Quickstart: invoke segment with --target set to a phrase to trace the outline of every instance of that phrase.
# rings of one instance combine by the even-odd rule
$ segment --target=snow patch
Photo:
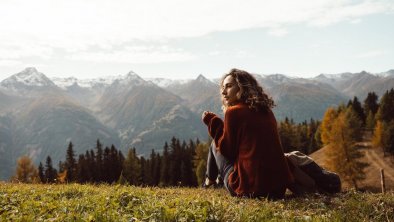
[[[54,86],[55,84],[48,78],[42,73],[38,72],[37,69],[33,68],[34,67],[30,67],[28,68],[27,68],[21,72],[14,75],[2,81],[1,84],[6,87],[9,86],[11,87],[17,84],[22,84],[28,86],[40,86],[38,87],[47,86]]]

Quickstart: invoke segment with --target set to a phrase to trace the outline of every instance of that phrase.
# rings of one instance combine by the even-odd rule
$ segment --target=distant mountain
[[[149,81],[162,88],[169,88],[176,87],[180,85],[186,84],[188,82],[192,80],[190,79],[175,79],[157,78],[147,78],[146,81]]]
[[[12,120],[9,116],[5,115],[0,115],[0,181],[3,180],[8,179],[15,171],[15,159],[13,158],[14,154],[13,145],[13,140],[12,135],[13,137],[12,124]]]
[[[85,79],[81,80],[74,77],[64,78],[52,78],[52,81],[58,86],[64,90],[66,94],[70,96],[82,106],[86,107],[94,111],[99,110],[101,108],[96,109],[95,105],[101,97],[106,89],[113,83],[116,81],[119,82],[123,81],[127,77],[118,75],[120,76],[110,76],[101,78],[91,79]],[[136,74],[132,70],[129,74]]]
[[[43,74],[39,72],[34,68],[30,67],[31,68],[27,68],[21,72],[14,75],[4,80],[0,84],[0,90],[4,93],[15,95],[19,95],[23,96],[32,97],[37,96],[37,93],[46,93],[46,92],[59,90],[59,88],[48,78]]]
[[[221,113],[221,99],[219,87],[219,83],[215,83],[200,74],[196,79],[181,83],[174,84],[168,85],[165,89],[180,97],[184,100],[184,104],[190,108],[194,112],[200,115],[203,111],[208,110],[217,113]]]
[[[47,155],[51,156],[55,165],[60,160],[64,160],[67,145],[71,140],[75,145],[75,149],[76,153],[82,153],[89,149],[94,148],[96,139],[100,139],[104,144],[109,146],[113,144],[119,147],[120,141],[115,131],[101,123],[96,117],[92,115],[91,111],[81,106],[43,74],[32,68],[28,68],[21,72],[14,75],[0,83],[0,131],[0,162],[6,166],[1,165],[5,171],[0,171],[0,180],[8,178],[14,171],[17,158],[23,155],[27,155],[33,158],[36,163],[40,161],[44,162]]]
[[[269,91],[277,105],[273,110],[278,120],[286,118],[287,117],[292,119],[297,122],[313,119],[322,119],[324,112],[331,106],[336,106],[342,102],[345,102],[348,98],[343,94],[326,84],[308,83],[296,83],[285,83],[269,89]]]
[[[394,69],[392,69],[390,70],[385,72],[379,73],[376,75],[383,77],[394,77]]]
[[[255,78],[263,88],[264,92],[271,96],[276,104],[276,106],[273,110],[278,120],[288,117],[293,119],[294,121],[299,122],[313,118],[316,119],[321,119],[325,111],[328,107],[337,105],[342,102],[345,102],[348,98],[347,96],[323,81],[320,82],[312,79],[289,77],[282,74],[262,75],[254,74]]]
[[[326,83],[332,86],[336,89],[350,98],[357,96],[360,100],[364,100],[368,93],[374,91],[377,95],[382,96],[386,90],[389,90],[394,87],[394,70],[390,70],[383,73],[376,74],[372,74],[365,71],[358,73],[346,73],[333,75],[327,74],[322,74],[314,78],[314,80],[319,82]]]
[[[18,108],[16,107],[22,107],[25,103],[27,99],[23,97],[13,95],[9,95],[4,93],[1,91],[0,92],[0,116],[2,113],[13,112],[11,111]]]
[[[65,97],[55,96],[49,96],[31,100],[29,104],[14,114],[9,114],[3,117],[3,122],[0,127],[1,134],[7,138],[3,147],[7,154],[7,158],[15,167],[15,162],[17,158],[23,155],[27,155],[33,158],[36,162],[40,161],[44,162],[47,155],[51,156],[55,165],[60,160],[64,160],[67,146],[71,140],[74,144],[76,153],[83,153],[88,149],[94,148],[96,139],[100,139],[102,143],[108,146],[112,144],[119,147],[120,142],[115,132],[101,123],[84,108],[74,104]]]
[[[141,154],[149,154],[152,149],[161,149],[165,141],[167,141],[173,136],[177,136],[178,138],[187,140],[191,138],[204,138],[206,137],[196,114],[192,112],[182,104],[182,99],[150,82],[144,80],[134,73],[129,73],[125,79],[113,82],[105,91],[98,103],[102,110],[97,113],[103,123],[115,129],[118,133],[122,141],[122,147],[132,148],[134,145]]]
[[[130,147],[135,147],[139,155],[148,155],[152,149],[161,150],[165,141],[169,141],[172,136],[185,140],[200,138],[203,142],[208,137],[205,126],[201,121],[201,111],[209,110],[223,116],[220,101],[219,78],[212,81],[200,74],[196,79],[176,80],[160,78],[143,79],[132,71],[124,75],[93,79],[81,80],[73,77],[67,78],[49,78],[32,67],[26,69],[0,82],[0,180],[8,178],[13,172],[17,158],[22,155],[29,155],[37,162],[44,162],[47,155],[51,156],[55,164],[65,158],[65,152],[69,141],[73,141],[76,154],[94,148],[96,140],[100,139],[105,146],[113,144],[125,153]],[[373,91],[381,96],[385,91],[394,87],[394,70],[376,74],[366,72],[333,74],[322,74],[312,78],[294,78],[282,74],[264,75],[254,74],[258,82],[262,85],[265,92],[272,96],[277,105],[273,110],[278,120],[288,117],[297,122],[311,119],[321,119],[328,106],[335,106],[341,103],[345,103],[354,96],[358,96],[360,101],[364,100],[367,93]]]

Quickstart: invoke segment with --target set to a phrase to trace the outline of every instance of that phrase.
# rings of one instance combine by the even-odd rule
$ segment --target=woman
[[[221,91],[223,107],[225,114],[223,122],[215,113],[207,111],[203,112],[202,117],[203,122],[208,126],[208,131],[213,140],[208,156],[207,167],[207,177],[204,186],[209,186],[214,184],[218,174],[223,180],[225,186],[232,196],[237,196],[279,198],[283,198],[286,189],[294,180],[286,161],[284,155],[277,130],[277,125],[276,120],[271,110],[274,105],[273,100],[267,96],[252,75],[245,71],[236,69],[232,69],[229,73],[224,75],[221,82]]]

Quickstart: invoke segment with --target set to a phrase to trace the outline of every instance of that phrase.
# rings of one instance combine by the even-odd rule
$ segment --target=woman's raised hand
[[[203,111],[202,116],[202,120],[204,120],[205,116],[208,114],[215,114],[209,111]]]

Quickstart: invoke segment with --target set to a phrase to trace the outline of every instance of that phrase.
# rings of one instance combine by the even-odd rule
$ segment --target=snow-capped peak
[[[107,76],[90,79],[78,79],[74,77],[60,78],[56,77],[52,78],[52,80],[55,84],[61,88],[66,89],[71,86],[76,85],[77,85],[84,88],[92,88],[97,86],[101,87],[104,86],[108,86],[114,83],[115,82],[122,84],[128,84],[132,82],[138,85],[139,84],[141,84],[146,81],[144,80],[134,72],[132,71],[131,71],[126,74],[127,75]]]
[[[1,84],[2,86],[6,87],[10,86],[11,87],[18,85],[33,86],[40,86],[38,87],[47,86],[55,86],[55,84],[47,77],[42,73],[37,71],[37,69],[33,67],[28,67],[22,71],[16,74],[15,74],[8,78],[2,81]]]
[[[285,75],[281,74],[270,74],[272,75],[268,75],[264,77],[267,78],[273,81],[278,82],[285,82],[291,79],[293,79]]]
[[[139,75],[132,71],[130,71],[123,79],[127,80],[128,81],[146,81],[142,79]]]
[[[50,79],[59,87],[63,89],[65,89],[75,84],[80,85],[80,80],[74,77],[70,77],[64,78],[54,77]]]
[[[378,73],[375,75],[382,77],[394,77],[394,69],[392,69],[386,72]]]
[[[211,81],[201,74],[199,74],[196,80],[196,81],[204,83],[204,82],[207,83],[213,83]]]
[[[323,73],[313,78],[316,79],[321,79],[321,80],[325,79],[330,80],[334,80],[347,79],[353,76],[353,74],[352,73],[344,72],[346,73],[332,74],[323,74]]]

